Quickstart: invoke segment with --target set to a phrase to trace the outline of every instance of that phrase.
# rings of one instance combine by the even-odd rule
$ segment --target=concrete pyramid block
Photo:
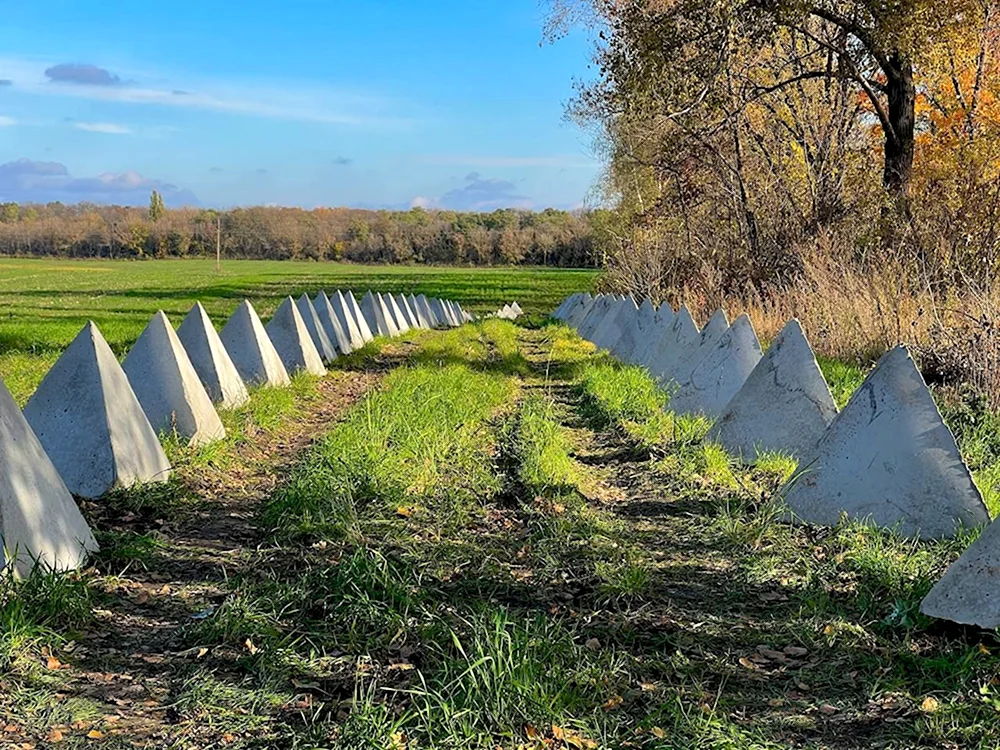
[[[740,458],[747,463],[755,462],[759,452],[777,452],[801,457],[811,453],[837,414],[835,403],[798,320],[793,320],[786,325],[708,433],[709,439],[719,442],[729,454]]]
[[[809,523],[836,525],[841,515],[883,527],[897,527],[902,534],[927,538],[951,537],[959,527],[970,527],[990,522],[988,512],[947,426],[943,422],[932,397],[906,348],[900,345],[884,355],[822,437],[813,452],[799,464],[804,473],[790,482],[782,492],[793,515]]]
[[[98,498],[114,487],[127,487],[139,482],[162,482],[170,478],[171,467],[154,431],[114,354],[94,323],[90,321],[49,371],[25,407],[24,416],[71,493],[84,498]]]
[[[565,321],[570,311],[577,303],[582,296],[581,292],[575,292],[564,299],[552,312],[549,317],[554,320]]]
[[[345,348],[340,351],[345,354],[360,348],[371,338],[370,331],[363,330],[352,312],[346,298],[341,291],[337,290],[329,297],[324,293],[319,294],[314,302],[322,322],[324,313],[320,312],[320,304],[325,297],[334,315],[331,325],[336,341],[339,350],[342,343]],[[343,343],[340,337],[341,335],[345,337]]]
[[[265,329],[288,372],[293,374],[302,370],[317,376],[326,376],[326,370],[308,329],[292,297],[286,297],[265,327]]]
[[[672,321],[676,314],[668,302],[663,301],[657,310],[657,314],[660,320],[666,322],[672,322]]]
[[[595,303],[595,298],[586,293],[574,306],[568,313],[564,322],[568,325],[579,330],[580,325],[587,316]]]
[[[966,625],[972,625],[987,629],[1000,629],[1000,521],[994,520],[945,572],[921,603],[920,610],[925,615]]]
[[[523,310],[517,301],[515,301],[511,304],[511,308],[517,316],[523,315]]]
[[[275,387],[282,387],[290,384],[289,375],[281,359],[255,310],[248,301],[244,301],[229,319],[220,334],[221,339],[243,381],[249,386],[264,385]]]
[[[452,327],[459,327],[462,323],[461,318],[457,308],[454,302],[450,300],[444,300],[444,305],[447,313],[448,319]]]
[[[317,351],[323,363],[329,363],[335,360],[337,356],[337,350],[336,346],[328,335],[316,308],[307,294],[303,294],[296,302],[296,306]]]
[[[399,332],[392,318],[381,297],[369,290],[362,299],[361,306],[363,316],[372,332],[376,335],[391,337],[397,336]]]
[[[632,298],[627,298],[618,302],[616,306],[605,318],[595,331],[592,341],[599,348],[610,350],[621,337],[625,328],[631,325],[631,321],[638,313],[638,307]]]
[[[406,333],[411,327],[408,322],[402,309],[392,294],[387,293],[380,296],[394,323],[399,334]]]
[[[348,354],[364,344],[362,337],[350,315],[343,316],[337,312],[331,300],[324,291],[320,291],[312,302],[322,328],[329,342],[342,354]]]
[[[701,342],[701,335],[687,307],[682,305],[669,326],[661,331],[659,339],[647,358],[647,366],[651,374],[661,382],[666,383],[671,382],[676,365],[686,359]]]
[[[694,368],[689,379],[672,395],[669,406],[675,413],[702,413],[710,417],[718,417],[743,385],[762,357],[761,348],[748,317],[742,314],[719,339],[712,349],[705,354]]]
[[[730,323],[724,310],[719,308],[711,317],[701,331],[703,341],[717,341],[720,336],[729,328]]]
[[[433,326],[419,303],[418,299],[414,294],[410,294],[407,300],[408,305],[417,323],[418,327],[426,329],[434,328]]]
[[[625,362],[634,362],[636,350],[644,346],[649,340],[656,325],[656,311],[651,301],[647,297],[633,315],[621,325],[621,335],[611,348],[612,353],[621,360]]]
[[[416,312],[411,305],[409,300],[405,294],[399,294],[397,297],[397,302],[403,313],[410,327],[418,329],[423,327],[421,324]]]
[[[366,343],[371,341],[375,335],[368,324],[359,304],[351,291],[349,290],[342,295],[346,304],[346,309],[354,320],[357,327],[365,342]],[[333,301],[335,310],[337,310],[337,295],[334,295]],[[337,294],[340,294],[339,289]]]
[[[679,352],[677,357],[672,364],[670,372],[663,375],[661,380],[666,384],[671,383],[675,386],[687,384],[690,380],[693,369],[708,353],[712,351],[729,327],[729,322],[723,310],[719,309],[701,331],[700,339],[697,345],[685,351]]]
[[[427,297],[421,294],[417,296],[417,303],[430,328],[436,328],[442,325],[442,324],[438,317],[434,312]]]
[[[80,567],[89,553],[98,550],[98,544],[60,475],[4,384],[0,380],[0,571],[12,570],[18,577],[28,577],[37,562],[41,568],[51,570],[68,570]]]
[[[244,405],[249,399],[249,393],[219,335],[200,302],[191,309],[176,333],[211,400],[223,408],[232,409]]]
[[[613,307],[617,307],[618,299],[608,295],[602,295],[597,298],[578,328],[578,332],[581,337],[592,342],[595,330],[600,324]]]
[[[207,444],[225,437],[225,429],[200,378],[165,313],[161,311],[156,313],[135,343],[122,363],[122,367],[142,408],[154,430],[165,433],[174,430],[194,446]]]

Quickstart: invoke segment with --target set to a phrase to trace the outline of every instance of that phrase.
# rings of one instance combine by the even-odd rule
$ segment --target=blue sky
[[[5,50],[0,53],[0,200],[80,200],[141,203],[158,186],[169,202],[219,206],[262,204],[407,208],[412,205],[487,211],[499,206],[576,208],[586,200],[600,170],[585,133],[562,118],[575,81],[587,75],[588,42],[581,36],[541,45],[545,0],[363,0],[286,0],[282,3],[181,1],[129,3],[104,0],[48,0],[42,5],[4,3]]]

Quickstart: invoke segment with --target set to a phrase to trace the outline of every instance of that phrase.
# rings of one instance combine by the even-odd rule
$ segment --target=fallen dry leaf
[[[618,695],[614,695],[602,704],[602,708],[607,711],[613,710],[619,707],[623,702],[622,696]]]
[[[824,703],[819,706],[818,709],[820,712],[826,715],[831,715],[836,713],[840,710],[838,708],[830,704]]]
[[[601,649],[601,642],[596,638],[591,638],[586,641],[585,646],[590,650],[595,651]]]
[[[525,726],[525,733],[528,738],[532,740],[540,739],[541,736],[537,728],[530,724]]]
[[[939,702],[934,698],[928,695],[921,703],[920,710],[926,713],[933,713],[939,709]]]
[[[47,657],[46,665],[47,669],[52,670],[57,670],[62,668],[62,663],[56,658],[52,656]]]
[[[760,668],[746,657],[739,657],[739,663],[744,667],[751,670],[755,670]]]
[[[665,730],[658,726],[653,726],[650,731],[653,735],[659,739],[665,739],[667,735]]]
[[[50,731],[46,738],[50,742],[56,743],[62,741],[64,738],[62,731],[58,728],[54,727]]]
[[[247,638],[244,645],[247,649],[252,655],[256,655],[259,650],[255,645],[250,638]]]
[[[95,729],[88,732],[87,737],[91,739],[99,739],[103,737],[103,733]]]

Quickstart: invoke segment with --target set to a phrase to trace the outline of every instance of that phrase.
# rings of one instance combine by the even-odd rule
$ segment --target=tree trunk
[[[888,103],[888,118],[893,132],[886,133],[883,180],[884,186],[899,208],[905,210],[908,188],[912,176],[914,155],[915,91],[912,64],[895,52],[889,59],[889,64],[884,71],[886,75],[886,91]]]

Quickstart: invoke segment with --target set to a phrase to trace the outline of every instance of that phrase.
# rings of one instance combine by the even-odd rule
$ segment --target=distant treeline
[[[491,265],[520,264],[581,267],[596,265],[593,228],[603,212],[577,213],[548,209],[539,213],[507,209],[486,213],[465,213],[414,209],[407,211],[378,211],[341,208],[305,210],[294,208],[251,207],[224,211],[193,209],[168,210],[154,197],[149,209],[85,204],[22,205],[0,202],[0,255],[122,258],[208,256],[215,255],[217,235],[226,258],[340,260],[376,263],[429,263]]]

